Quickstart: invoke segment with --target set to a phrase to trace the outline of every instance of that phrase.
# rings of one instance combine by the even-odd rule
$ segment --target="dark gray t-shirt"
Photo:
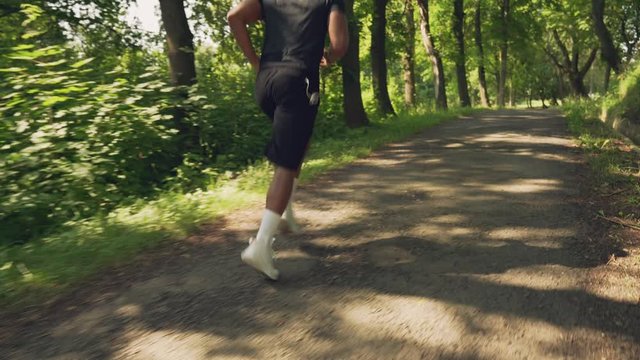
[[[265,23],[265,35],[261,59],[261,63],[269,63],[292,62],[301,64],[310,70],[317,69],[323,54],[325,40],[327,32],[329,13],[334,10],[344,11],[344,0],[260,0],[262,7],[262,16]]]

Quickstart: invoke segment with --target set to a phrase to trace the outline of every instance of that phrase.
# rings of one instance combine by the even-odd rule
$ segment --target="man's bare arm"
[[[233,35],[244,54],[254,69],[254,70],[258,71],[259,67],[259,58],[251,42],[247,28],[248,25],[255,23],[260,20],[262,16],[261,5],[258,0],[243,0],[228,12],[227,16],[227,20]]]
[[[326,52],[323,61],[324,65],[328,65],[337,61],[344,56],[348,49],[349,40],[347,20],[345,15],[342,11],[334,10],[330,12],[329,18],[328,31],[330,46]]]

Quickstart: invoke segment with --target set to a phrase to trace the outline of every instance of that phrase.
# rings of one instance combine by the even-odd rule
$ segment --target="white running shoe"
[[[255,241],[252,237],[249,240],[249,245],[246,249],[242,251],[241,256],[242,261],[265,275],[272,280],[277,280],[279,275],[278,270],[274,268],[273,261],[274,253],[271,247],[275,239],[274,237],[268,243],[263,241]]]
[[[273,245],[276,239],[275,237],[272,237],[270,244],[269,250],[270,250],[271,257],[275,262],[275,253],[273,250]],[[250,237],[248,242],[250,246],[255,240],[255,238],[254,237]]]
[[[297,222],[294,218],[282,218],[279,227],[282,232],[287,232],[293,234],[298,234],[302,232],[303,230],[302,228]]]

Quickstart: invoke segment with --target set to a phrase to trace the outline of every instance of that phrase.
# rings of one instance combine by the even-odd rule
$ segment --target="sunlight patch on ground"
[[[347,203],[338,209],[334,208],[330,208],[325,210],[321,209],[312,209],[305,206],[304,211],[299,211],[298,214],[300,214],[299,218],[303,220],[307,218],[314,220],[314,227],[322,228],[329,227],[334,227],[340,224],[347,224],[353,222],[354,219],[359,219],[367,216],[370,212],[370,210],[357,205],[353,203]]]
[[[464,326],[455,317],[450,308],[439,302],[419,297],[407,297],[379,295],[369,302],[360,304],[347,304],[339,313],[344,323],[342,327],[346,333],[352,332],[357,335],[365,338],[378,337],[386,337],[412,341],[429,346],[448,346],[456,344],[461,338]]]
[[[381,157],[373,159],[366,163],[371,163],[376,165],[374,166],[387,166],[391,167],[394,166],[398,166],[399,157],[400,158],[415,158],[415,154],[408,154],[401,153],[397,154],[394,154],[394,157],[384,158]]]
[[[441,225],[432,223],[429,221],[421,224],[417,224],[410,232],[416,236],[423,237],[445,244],[450,242],[461,236],[472,235],[476,234],[478,230],[472,227],[466,227],[461,225],[454,227],[450,224]]]
[[[179,359],[198,359],[211,358],[211,354],[217,347],[225,342],[225,338],[208,333],[202,332],[167,330],[161,330],[148,333],[141,331],[131,331],[126,335],[131,341],[115,358],[140,359],[168,360]],[[223,354],[216,354],[216,359],[249,359],[254,358],[250,355],[244,355],[235,353]]]
[[[133,318],[138,317],[142,313],[142,309],[140,305],[134,304],[127,304],[118,308],[115,313],[119,316],[127,318]]]
[[[637,281],[637,276],[622,264],[632,260],[633,254],[629,257],[612,260],[609,266],[602,271],[602,275],[597,280],[598,286],[591,285],[589,290],[597,296],[615,301],[624,302],[637,306],[640,305],[640,282]],[[637,261],[640,261],[640,256],[636,255]]]
[[[444,146],[446,148],[461,148],[465,146],[465,144],[461,143],[451,143]]]
[[[450,224],[463,223],[467,220],[467,216],[462,215],[458,214],[448,214],[446,215],[441,215],[433,217],[432,217],[428,220],[431,222],[442,224]]]
[[[521,267],[510,269],[503,273],[486,275],[480,274],[470,274],[464,275],[469,278],[484,282],[500,285],[507,285],[534,290],[578,290],[580,289],[575,280],[575,269],[559,264],[547,264],[543,265],[532,265],[525,267]]]
[[[479,143],[491,143],[492,145],[503,144],[512,144],[521,147],[527,144],[533,144],[537,147],[544,145],[569,146],[571,145],[571,140],[557,137],[547,136],[524,135],[517,133],[494,133],[487,135],[474,138],[474,142]]]
[[[383,153],[398,154],[410,154],[414,156],[415,157],[416,156],[415,152],[403,145],[402,147],[394,146],[387,146],[391,148],[391,150],[387,150]],[[381,155],[379,154],[381,153],[374,153],[373,157],[374,159]],[[367,160],[363,160],[361,161],[365,161]]]
[[[521,179],[519,180],[513,181],[509,184],[505,184],[485,185],[486,190],[498,192],[523,193],[529,193],[562,190],[562,182],[554,179]]]
[[[422,297],[394,296],[378,294],[375,298],[365,303],[353,302],[343,307],[339,314],[342,321],[340,332],[359,339],[358,343],[378,342],[385,343],[401,342],[405,346],[420,348],[435,354],[445,354],[448,349],[457,354],[472,354],[472,358],[492,359],[543,358],[549,354],[549,347],[553,347],[562,342],[562,329],[544,321],[509,315],[486,312],[474,306],[452,305]],[[467,344],[464,348],[459,348],[461,343]],[[385,356],[380,352],[381,359]]]
[[[485,237],[494,240],[508,241],[509,240],[535,240],[543,238],[548,239],[554,239],[553,243],[550,245],[557,249],[564,245],[556,240],[560,238],[575,236],[576,234],[576,229],[570,227],[564,228],[551,228],[529,227],[522,227],[508,226],[510,227],[505,227],[493,229],[486,233]]]

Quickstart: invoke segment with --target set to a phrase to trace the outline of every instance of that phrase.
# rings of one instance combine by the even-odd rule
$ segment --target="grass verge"
[[[640,152],[629,140],[617,133],[604,124],[598,117],[600,110],[599,101],[577,101],[564,104],[563,109],[568,121],[570,130],[579,141],[581,148],[586,152],[589,164],[592,171],[593,183],[600,195],[611,196],[615,194],[624,195],[616,197],[617,216],[635,218],[640,208]]]
[[[236,176],[211,183],[206,189],[189,193],[165,192],[153,201],[141,201],[132,206],[120,208],[106,215],[79,222],[68,223],[62,232],[18,246],[0,247],[0,306],[7,311],[16,311],[27,306],[44,302],[62,293],[80,281],[107,267],[125,263],[138,253],[169,239],[179,239],[195,231],[200,224],[212,221],[223,214],[261,200],[271,178],[271,170],[268,162],[260,161],[244,170]],[[373,150],[384,144],[402,139],[430,126],[471,112],[473,110],[454,110],[446,113],[433,113],[426,115],[405,115],[375,122],[370,127],[348,131],[337,137],[321,140],[314,143],[304,166],[301,181],[305,182],[329,170],[343,166],[359,158],[367,156]]]

